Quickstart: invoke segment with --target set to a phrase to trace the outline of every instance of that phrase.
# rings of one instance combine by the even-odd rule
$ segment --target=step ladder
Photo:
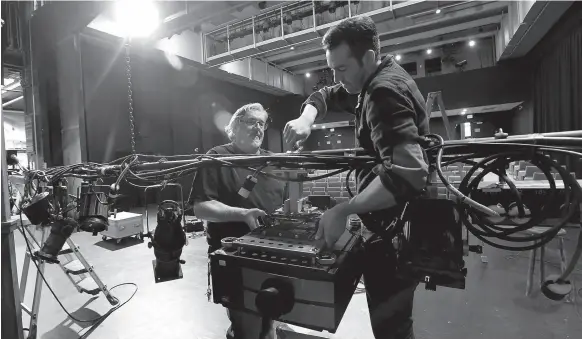
[[[36,339],[37,333],[38,318],[43,281],[41,274],[37,272],[34,288],[32,307],[28,307],[24,301],[31,259],[37,262],[39,272],[44,274],[45,261],[35,255],[47,238],[47,234],[51,229],[48,227],[39,227],[33,225],[23,227],[27,235],[25,239],[29,246],[27,245],[20,284],[21,309],[30,316],[30,320],[29,333],[27,339]],[[117,305],[119,302],[117,298],[112,295],[95,272],[92,266],[89,264],[80,251],[79,247],[69,238],[63,248],[59,253],[59,266],[75,287],[79,293],[86,293],[90,295],[96,295],[102,292],[105,296],[111,305]],[[39,242],[28,227],[35,227],[40,228],[41,234],[41,242]]]
[[[442,91],[438,91],[436,92],[432,92],[428,93],[426,107],[426,113],[430,121],[430,119],[433,111],[432,110],[435,102],[436,102],[441,114],[441,118],[443,119],[444,126],[446,134],[446,140],[453,140],[453,136],[452,131],[453,129],[449,122],[448,116],[446,111],[442,97]]]

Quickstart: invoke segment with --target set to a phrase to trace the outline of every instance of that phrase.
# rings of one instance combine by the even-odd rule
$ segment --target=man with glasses
[[[195,176],[188,203],[193,204],[195,216],[208,222],[207,229],[207,241],[209,245],[209,253],[221,248],[221,240],[226,237],[240,237],[259,226],[259,218],[273,212],[284,203],[284,184],[279,180],[259,175],[258,180],[251,192],[247,196],[238,194],[247,177],[253,173],[247,169],[230,167],[206,168],[198,170]],[[239,108],[234,114],[225,130],[231,142],[224,145],[214,147],[206,154],[223,154],[227,155],[254,154],[266,155],[271,153],[260,148],[269,120],[268,114],[260,104],[254,103]],[[232,323],[226,334],[227,339],[250,338],[258,338],[261,332],[261,317],[241,311],[228,310],[228,316]],[[270,322],[271,332],[266,338],[274,338],[274,325]]]

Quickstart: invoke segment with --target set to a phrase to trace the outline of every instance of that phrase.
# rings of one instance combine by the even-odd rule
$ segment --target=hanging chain
[[[128,39],[125,44],[126,64],[126,70],[128,91],[128,102],[129,116],[131,139],[131,144],[132,152],[135,156],[136,152],[135,131],[135,123],[133,111],[133,100],[132,83],[131,68],[130,45],[130,40]]]

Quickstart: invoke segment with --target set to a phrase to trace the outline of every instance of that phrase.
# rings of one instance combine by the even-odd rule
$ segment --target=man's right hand
[[[261,217],[266,216],[266,212],[260,209],[254,208],[252,209],[247,209],[242,212],[242,220],[247,223],[250,229],[253,230],[259,227],[258,218]]]
[[[301,148],[303,143],[309,136],[311,132],[311,128],[312,122],[308,119],[302,116],[296,119],[289,121],[286,125],[284,129],[284,139],[286,143],[292,147],[295,146]]]

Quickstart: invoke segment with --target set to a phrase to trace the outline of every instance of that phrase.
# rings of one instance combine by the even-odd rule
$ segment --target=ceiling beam
[[[456,25],[450,26],[402,37],[381,41],[380,46],[381,48],[385,47],[394,46],[415,41],[437,37],[443,35],[476,27],[485,26],[491,24],[498,23],[500,19],[499,17],[489,17]],[[325,61],[326,59],[323,49],[321,54],[313,57],[282,63],[278,64],[282,67],[286,69],[314,62]]]
[[[442,46],[447,44],[459,42],[468,39],[465,37],[458,37],[450,39],[416,46],[403,49],[396,49],[386,52],[382,53],[382,57],[388,54],[403,54],[416,51]],[[298,69],[294,69],[293,72],[297,74],[304,74],[308,72],[312,72],[327,68],[328,68],[327,63],[322,65],[314,65],[306,68]],[[495,35],[495,31],[490,31],[471,36],[475,39],[480,39],[490,37]]]
[[[490,29],[486,31],[480,32],[470,33],[466,31],[462,31],[445,36],[439,37],[439,40],[430,39],[426,39],[423,41],[417,41],[407,44],[402,44],[395,46],[388,46],[381,50],[381,55],[390,54],[402,54],[422,50],[428,48],[432,48],[436,47],[468,40],[469,39],[479,39],[494,36],[498,30]]]
[[[457,38],[421,45],[416,46],[404,49],[400,49],[383,53],[382,54],[383,56],[389,54],[403,54],[416,51],[423,50],[430,48],[433,48],[448,44],[450,44],[466,40],[466,36],[461,38]],[[489,32],[481,33],[477,35],[471,37],[475,39],[480,39],[490,37],[495,35],[495,31],[491,31]]]

